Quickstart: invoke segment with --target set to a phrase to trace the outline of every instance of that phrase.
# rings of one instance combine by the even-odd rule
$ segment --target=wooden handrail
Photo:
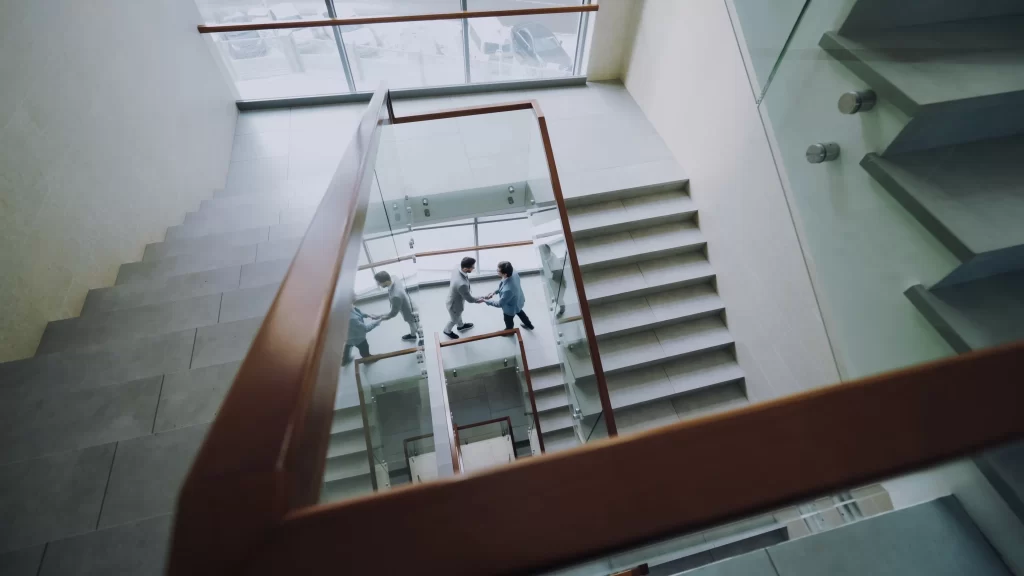
[[[376,91],[341,160],[274,300],[203,443],[180,492],[168,570],[171,575],[227,574],[238,570],[254,546],[289,510],[317,503],[319,496],[342,351],[354,298],[354,285],[360,243],[348,240],[362,235],[382,125],[391,121],[382,114],[387,91],[383,85]]]
[[[456,248],[423,252],[400,256],[396,258],[381,261],[359,266],[359,270],[363,270],[395,263],[408,260],[415,258],[473,251],[482,251],[510,247],[532,245],[535,243],[531,240],[502,243]]]
[[[521,460],[490,472],[429,483],[376,496],[291,512],[269,537],[275,545],[262,547],[249,563],[254,573],[266,575],[322,573],[343,564],[349,574],[378,572],[380,558],[399,545],[403,554],[389,554],[388,570],[395,573],[418,572],[433,566],[451,576],[535,573],[664,538],[692,532],[826,494],[916,470],[1024,437],[1024,389],[1021,385],[1024,350],[1023,342],[837,385],[632,435],[592,443],[571,451]],[[650,468],[652,461],[662,464],[658,474],[637,473]],[[466,504],[473,506],[473,521],[467,521]],[[472,546],[451,547],[452,542],[473,542]],[[487,526],[487,538],[480,538],[481,526]]]
[[[525,16],[538,15],[595,12],[599,9],[598,4],[528,9],[452,12],[444,13],[346,18],[341,19],[337,18],[281,21],[236,24],[214,25],[203,24],[196,26],[200,34],[231,32],[322,27],[349,26],[444,20],[458,20],[491,17]]]
[[[453,434],[448,437],[454,474],[459,474],[461,470],[459,463],[457,448],[457,432],[453,418],[451,408],[448,399],[447,390],[441,394],[443,406],[445,413],[444,415],[448,429]],[[444,374],[441,337],[439,333],[435,332],[435,348],[438,366],[442,380],[442,386],[444,386]]]

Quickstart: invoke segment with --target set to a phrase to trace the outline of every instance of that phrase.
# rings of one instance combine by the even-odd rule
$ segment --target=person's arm
[[[468,282],[459,286],[458,291],[459,295],[467,302],[473,303],[477,303],[479,299],[471,294],[471,288]]]
[[[367,333],[371,331],[380,325],[382,321],[381,317],[376,317],[372,319],[364,322],[365,329]]]
[[[389,298],[391,308],[389,312],[382,316],[377,316],[382,320],[388,320],[397,316],[400,311],[402,302],[401,297],[396,295]]]

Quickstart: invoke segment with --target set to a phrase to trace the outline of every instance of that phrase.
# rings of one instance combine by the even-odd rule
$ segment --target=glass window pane
[[[496,271],[498,262],[509,261],[517,271],[540,269],[540,260],[536,248],[530,244],[529,246],[523,246],[509,247],[480,251],[480,260],[478,264],[479,270],[486,272]]]
[[[415,241],[414,252],[418,253],[438,250],[468,247],[474,246],[474,234],[472,225],[435,229],[414,230],[411,234]]]
[[[279,30],[246,31],[211,34],[211,38],[239,92],[241,99],[263,99],[349,92],[340,57],[331,28],[319,27]],[[253,9],[255,16],[243,15],[231,16],[241,22],[267,22],[275,20],[274,13],[289,16],[276,19],[317,19],[326,17],[326,10],[307,16],[296,11]]]
[[[385,79],[390,88],[398,88],[451,85],[465,83],[465,75],[461,20],[362,25],[345,27],[342,32],[354,81],[358,91],[372,91]],[[339,6],[339,17],[345,17]]]
[[[478,18],[469,20],[469,41],[470,73],[472,82],[486,82],[571,76],[575,57],[580,13],[564,14]],[[468,0],[468,9],[472,11],[483,10],[519,9],[529,7],[522,0]],[[581,0],[548,0],[544,6],[576,6],[581,4]]]
[[[483,222],[479,224],[479,245],[485,245],[519,241],[532,239],[532,232],[529,220],[525,219],[496,222]]]

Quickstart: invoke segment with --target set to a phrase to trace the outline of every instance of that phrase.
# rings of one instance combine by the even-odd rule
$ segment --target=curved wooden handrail
[[[388,90],[382,85],[375,93],[342,158],[274,300],[203,443],[180,492],[168,574],[228,574],[238,569],[255,543],[290,510],[318,502],[340,360],[341,345],[331,347],[328,341],[344,343],[353,302],[359,244],[348,240],[362,235],[382,125],[391,121],[383,112]]]
[[[696,531],[826,494],[913,471],[1024,437],[1024,387],[1020,386],[1024,357],[1024,342],[845,383],[629,436],[609,439],[542,458],[525,459],[495,470],[290,513],[270,537],[275,545],[262,548],[249,566],[256,575],[317,574],[342,566],[351,574],[379,571],[379,559],[397,546],[403,554],[389,554],[388,570],[395,573],[418,572],[429,566],[452,576],[534,573],[665,538]],[[662,466],[658,474],[640,473],[654,462]],[[451,547],[452,542],[472,542],[472,546]],[[466,507],[471,505],[473,513],[467,522]]]
[[[442,13],[350,18],[341,19],[337,18],[281,21],[254,23],[215,25],[202,24],[197,26],[199,33],[204,34],[228,32],[321,27],[346,26],[444,20],[458,20],[491,17],[524,16],[573,13],[596,12],[600,7],[595,4],[588,5],[508,10],[472,11]]]

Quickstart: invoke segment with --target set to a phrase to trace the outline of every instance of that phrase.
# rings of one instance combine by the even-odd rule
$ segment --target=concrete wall
[[[708,241],[709,259],[718,276],[719,293],[727,305],[729,329],[736,340],[738,359],[746,374],[752,400],[762,400],[836,382],[839,378],[786,200],[752,93],[725,5],[722,0],[648,0],[642,5],[635,41],[625,76],[625,85],[690,178],[690,192],[700,211],[700,226]]]
[[[193,2],[177,0],[98,0],[88,1],[57,0],[44,2],[16,1],[0,3],[0,296],[0,362],[32,355],[47,321],[78,315],[88,289],[112,284],[120,263],[140,259],[145,243],[161,240],[165,229],[223,184],[230,156],[236,114],[231,93],[204,41],[194,30],[200,16]]]
[[[641,2],[634,0],[600,0],[598,14],[592,18],[588,33],[585,58],[587,79],[594,81],[611,80],[621,80],[629,57],[629,53],[634,41]]]

